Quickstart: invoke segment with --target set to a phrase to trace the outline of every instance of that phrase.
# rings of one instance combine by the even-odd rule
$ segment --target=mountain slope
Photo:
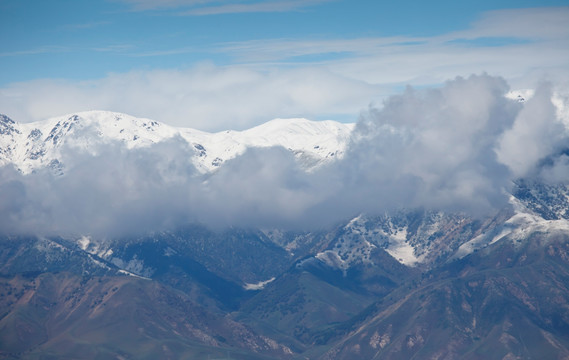
[[[351,332],[336,343],[321,359],[340,359],[357,357],[371,359],[425,358],[448,359],[527,359],[538,358],[563,359],[569,357],[569,265],[568,248],[569,233],[552,240],[537,234],[521,250],[510,243],[495,244],[483,252],[471,255],[425,274],[408,289],[400,288],[378,303],[365,320],[353,326]],[[550,243],[547,247],[542,246],[544,242]]]
[[[245,359],[258,359],[287,356],[291,351],[268,338],[256,334],[246,327],[223,316],[209,312],[192,301],[183,293],[175,291],[156,282],[126,276],[120,277],[82,277],[68,273],[46,274],[36,276],[0,278],[0,301],[3,311],[0,321],[0,358],[71,358],[94,359],[99,358],[190,359],[209,356],[220,357],[231,351],[232,358]]]

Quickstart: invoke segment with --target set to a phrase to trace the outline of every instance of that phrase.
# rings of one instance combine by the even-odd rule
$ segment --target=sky
[[[84,1],[64,0],[0,0],[0,112],[20,122],[28,122],[85,110],[111,110],[154,119],[172,125],[211,131],[248,128],[275,118],[299,117],[355,122],[370,105],[380,107],[390,95],[402,93],[407,85],[419,88],[439,86],[454,78],[486,73],[504,78],[512,89],[536,88],[545,79],[566,85],[569,78],[569,0],[424,1],[266,0],[103,0]]]

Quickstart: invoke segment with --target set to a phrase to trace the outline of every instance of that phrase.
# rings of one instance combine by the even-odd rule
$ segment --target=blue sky
[[[175,125],[211,130],[246,128],[276,117],[301,117],[355,121],[360,110],[409,85],[430,87],[455,77],[484,72],[505,77],[514,88],[531,87],[543,79],[568,80],[569,48],[569,1],[410,1],[280,0],[276,1],[202,0],[101,0],[86,1],[65,0],[0,0],[0,111],[19,121],[26,122],[77,111],[96,109],[119,111],[155,119]]]

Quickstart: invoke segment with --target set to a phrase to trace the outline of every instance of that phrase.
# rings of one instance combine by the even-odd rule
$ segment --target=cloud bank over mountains
[[[90,110],[108,110],[126,113],[140,117],[148,117],[172,125],[188,127],[209,131],[219,131],[229,129],[246,129],[269,119],[279,117],[306,117],[342,115],[353,121],[353,115],[369,104],[369,99],[381,88],[361,81],[346,78],[322,69],[296,69],[265,71],[254,70],[244,67],[220,67],[209,64],[203,64],[184,70],[135,71],[121,74],[112,74],[103,79],[77,82],[61,80],[42,80],[12,84],[8,88],[0,89],[0,109],[11,117],[26,122],[32,119],[41,120],[66,113]]]
[[[64,150],[65,175],[58,176],[45,169],[25,176],[10,167],[0,168],[0,228],[11,233],[74,234],[101,236],[115,236],[161,230],[196,222],[216,227],[239,226],[294,228],[319,228],[364,212],[379,214],[387,210],[403,207],[423,207],[485,215],[507,204],[507,192],[516,178],[525,177],[554,182],[569,180],[569,145],[567,109],[567,97],[556,95],[557,107],[552,102],[552,85],[545,84],[536,89],[534,96],[523,104],[505,97],[510,88],[504,79],[485,75],[457,78],[438,88],[417,89],[409,87],[403,93],[388,98],[381,108],[371,107],[363,113],[353,133],[353,138],[344,158],[312,172],[302,170],[291,153],[283,148],[254,148],[227,162],[216,172],[204,175],[197,171],[191,161],[192,150],[182,138],[175,138],[147,147],[128,150],[119,143],[99,149],[96,156]]]

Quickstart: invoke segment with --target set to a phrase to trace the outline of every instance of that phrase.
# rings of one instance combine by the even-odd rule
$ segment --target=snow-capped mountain
[[[3,115],[0,116],[0,164],[12,164],[25,174],[42,167],[49,167],[63,172],[62,154],[70,149],[79,149],[93,153],[106,144],[119,142],[127,149],[146,147],[177,136],[187,142],[191,150],[188,154],[197,168],[204,173],[213,171],[226,161],[240,155],[249,147],[281,146],[292,152],[302,167],[308,170],[343,156],[347,148],[354,125],[328,121],[317,122],[304,119],[276,119],[244,131],[227,131],[209,133],[193,129],[172,127],[152,120],[107,111],[89,111],[32,123],[18,123]],[[370,216],[363,214],[345,223],[337,229],[326,244],[314,250],[315,259],[344,271],[354,264],[369,263],[374,249],[382,249],[403,265],[413,267],[429,267],[438,261],[452,257],[460,257],[488,246],[499,240],[513,238],[515,234],[539,231],[569,231],[568,192],[566,188],[545,186],[538,184],[530,185],[520,182],[511,199],[514,212],[500,215],[494,224],[480,224],[465,216],[426,210],[402,210],[381,216]],[[298,234],[292,239],[277,239],[278,230],[272,228],[266,235],[293,256],[299,248],[313,241],[313,234]]]
[[[483,220],[472,218],[463,214],[424,210],[402,210],[380,216],[361,215],[353,219],[339,229],[333,241],[322,251],[316,254],[315,258],[332,267],[345,271],[354,265],[372,263],[371,254],[373,250],[381,248],[403,265],[410,267],[429,268],[453,259],[459,259],[478,251],[488,249],[493,245],[509,243],[520,249],[537,234],[546,236],[549,240],[569,235],[569,188],[565,185],[548,186],[541,184],[522,184],[510,199],[511,208],[506,208],[498,212],[492,217]]]
[[[349,269],[361,266],[379,266],[373,255],[381,250],[405,267],[427,270],[478,252],[491,252],[500,246],[512,245],[516,249],[523,249],[538,236],[548,239],[557,239],[565,237],[569,234],[569,187],[564,184],[548,185],[536,182],[528,182],[519,180],[513,190],[508,206],[485,218],[475,218],[462,213],[452,213],[423,209],[401,209],[378,216],[363,214],[345,222],[318,240],[314,240],[314,234],[297,234],[285,242],[283,234],[274,231],[266,233],[272,240],[284,247],[293,255],[304,243],[319,243],[310,252],[314,255],[302,261],[317,260],[329,267],[346,273]],[[547,247],[547,241],[538,246]]]
[[[126,344],[152,344],[157,358],[167,358],[174,348],[182,354],[205,354],[220,358],[228,348],[245,358],[312,359],[388,358],[393,359],[420,357],[454,359],[472,353],[477,358],[566,358],[569,354],[567,333],[569,314],[569,185],[517,179],[511,191],[510,205],[482,218],[431,209],[397,209],[378,214],[361,214],[320,229],[294,230],[234,226],[219,230],[189,220],[161,230],[103,238],[83,234],[44,236],[0,236],[0,302],[8,315],[0,318],[0,339],[17,359],[25,350],[31,355],[61,351],[70,343],[89,344],[103,333],[111,334],[102,343],[116,345],[116,354],[137,358],[134,347],[120,348]],[[120,143],[126,149],[139,149],[177,137],[200,172],[216,172],[205,183],[224,173],[214,170],[251,147],[281,146],[291,151],[306,171],[345,155],[354,125],[298,119],[278,119],[248,130],[213,133],[171,127],[158,122],[110,112],[86,112],[29,124],[20,124],[4,116],[0,117],[0,163],[15,165],[24,175],[46,166],[65,173],[65,154],[76,149],[95,154],[102,146]],[[2,203],[7,213],[33,217],[21,210],[19,201]],[[119,336],[114,336],[118,318],[131,312],[145,314],[142,322],[135,316],[123,321]],[[39,335],[12,336],[19,329],[39,329]],[[18,186],[6,186],[4,195],[15,189],[24,194]],[[63,181],[72,177],[72,171],[55,179]],[[260,194],[273,199],[273,191]],[[73,354],[86,353],[78,346]],[[108,356],[106,344],[101,356]]]
[[[308,170],[322,163],[342,156],[349,140],[354,124],[344,124],[333,121],[312,121],[305,119],[276,119],[244,131],[224,131],[216,133],[210,133],[188,128],[176,128],[156,121],[113,112],[101,111],[90,111],[49,119],[44,121],[29,123],[19,123],[3,115],[0,118],[0,165],[13,164],[24,173],[28,173],[38,168],[48,166],[59,167],[63,146],[96,152],[97,146],[119,141],[129,149],[147,146],[178,136],[187,141],[194,151],[192,157],[197,168],[204,173],[214,170],[224,162],[242,153],[249,147],[260,147],[281,146],[293,152],[300,164]]]

